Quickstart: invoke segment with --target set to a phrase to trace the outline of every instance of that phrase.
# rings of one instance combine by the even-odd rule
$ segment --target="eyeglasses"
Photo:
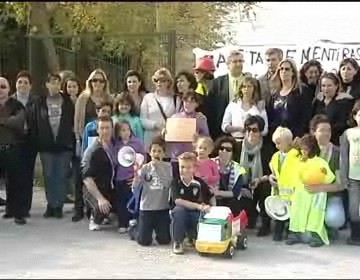
[[[97,79],[95,78],[90,81],[93,83],[97,83],[97,82],[101,83],[105,83],[105,80],[103,79]]]
[[[0,84],[0,89],[7,89],[7,85],[3,84],[1,86]]]
[[[232,152],[233,150],[233,148],[231,147],[220,146],[219,151],[221,151]]]
[[[233,62],[234,64],[237,63],[243,63],[246,61],[244,60],[238,59],[240,60],[232,60],[232,64]]]
[[[254,127],[248,127],[247,126],[246,131],[250,133],[250,132],[257,133],[259,132],[259,129]]]

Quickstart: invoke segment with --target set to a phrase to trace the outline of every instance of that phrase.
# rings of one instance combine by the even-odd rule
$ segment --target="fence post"
[[[30,75],[34,75],[32,67],[32,34],[29,34],[25,37],[27,37],[28,43],[28,62],[27,60],[28,66],[28,71],[32,74]]]
[[[176,67],[176,31],[174,30],[170,30],[168,33],[168,63],[170,67],[171,72],[175,75]]]

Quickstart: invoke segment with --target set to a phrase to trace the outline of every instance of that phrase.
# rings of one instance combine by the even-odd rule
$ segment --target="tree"
[[[179,41],[194,46],[198,46],[202,48],[210,48],[223,39],[220,29],[224,21],[234,8],[240,8],[249,13],[256,2],[6,2],[7,11],[20,23],[28,25],[29,30],[37,30],[36,34],[42,38],[49,69],[57,71],[60,67],[56,52],[56,45],[50,35],[55,34],[64,34],[73,38],[71,46],[72,51],[81,53],[84,60],[83,65],[88,64],[91,69],[91,57],[102,57],[107,54],[121,58],[130,57],[129,67],[139,69],[141,66],[145,70],[154,65],[154,58],[166,50],[165,46],[167,41],[161,33],[176,29]],[[153,32],[161,32],[154,37]],[[126,34],[136,34],[140,35],[124,35]]]

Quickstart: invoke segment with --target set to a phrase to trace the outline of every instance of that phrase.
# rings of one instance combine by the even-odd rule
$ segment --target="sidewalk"
[[[12,220],[0,219],[0,278],[158,278],[237,278],[307,278],[311,279],[320,278],[357,278],[359,274],[360,255],[359,248],[345,245],[345,235],[335,245],[313,249],[303,245],[287,246],[283,244],[276,244],[269,238],[260,238],[250,235],[249,240],[249,247],[247,251],[237,251],[235,257],[231,260],[208,257],[201,257],[196,253],[191,251],[182,256],[177,256],[172,254],[170,247],[156,247],[142,248],[125,236],[118,233],[115,228],[100,232],[88,232],[86,220],[75,224],[71,222],[71,211],[72,205],[66,205],[64,220],[45,220],[42,216],[45,209],[43,190],[37,189],[34,196],[34,204],[31,218],[26,226],[16,226]],[[4,211],[1,207],[0,214]],[[0,195],[4,196],[3,190]]]

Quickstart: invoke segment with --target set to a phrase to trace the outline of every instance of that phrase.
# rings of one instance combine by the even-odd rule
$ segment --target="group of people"
[[[148,93],[140,73],[130,70],[124,78],[125,89],[116,94],[111,93],[107,76],[101,69],[94,70],[86,81],[84,91],[81,83],[72,72],[64,71],[59,74],[49,74],[45,84],[48,93],[41,96],[31,92],[31,76],[25,70],[19,73],[16,80],[16,92],[11,94],[8,80],[0,77],[0,168],[6,176],[6,197],[4,218],[14,218],[16,224],[23,225],[30,214],[32,199],[35,160],[38,153],[42,164],[47,205],[44,218],[63,218],[63,205],[71,191],[74,195],[74,222],[82,220],[86,213],[89,220],[89,231],[100,230],[112,221],[112,213],[116,214],[118,231],[124,233],[130,231],[140,245],[147,246],[153,244],[153,230],[158,244],[173,244],[173,253],[184,254],[184,240],[191,246],[196,238],[199,215],[216,205],[229,207],[235,216],[244,209],[249,218],[248,228],[256,228],[259,215],[261,222],[257,236],[268,236],[271,232],[271,219],[265,210],[265,199],[271,195],[279,197],[290,206],[290,219],[274,221],[273,241],[285,240],[288,245],[303,242],[302,233],[310,234],[309,246],[316,247],[326,244],[336,237],[337,229],[350,226],[349,244],[360,245],[360,71],[357,61],[349,57],[341,61],[338,74],[323,72],[320,62],[313,60],[306,62],[299,72],[293,60],[283,58],[282,49],[272,48],[266,52],[267,73],[257,79],[243,71],[244,57],[240,50],[231,51],[227,59],[228,75],[214,78],[215,65],[211,57],[206,56],[197,61],[193,71],[181,71],[174,78],[167,68],[157,69],[152,78],[155,90]],[[169,118],[196,118],[196,131],[192,142],[166,142],[166,123]],[[145,157],[144,163],[124,167],[118,160],[118,152],[126,146]],[[335,200],[340,201],[345,217],[343,224],[335,227],[325,217],[330,204]],[[320,166],[326,176],[321,184],[309,185],[302,178],[303,171]],[[22,170],[22,176],[18,176],[18,170]]]

